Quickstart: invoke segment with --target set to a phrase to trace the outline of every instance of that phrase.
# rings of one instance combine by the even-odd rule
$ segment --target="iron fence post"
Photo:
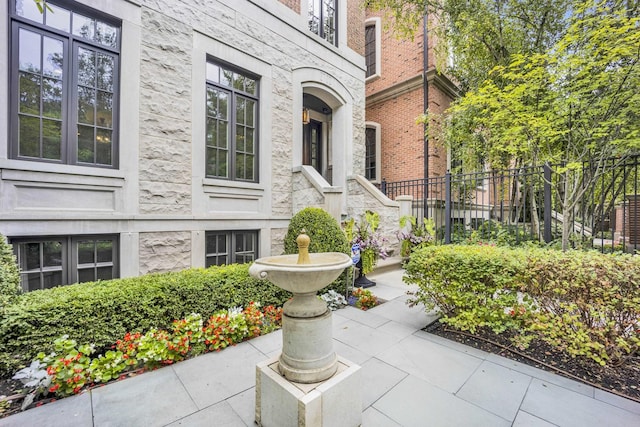
[[[552,238],[552,232],[551,234],[552,226],[552,201],[551,186],[552,170],[548,162],[545,163],[543,168],[544,184],[544,227],[543,236],[545,243],[551,242]]]
[[[445,244],[450,244],[451,242],[451,187],[451,174],[448,169],[445,175],[445,238]]]

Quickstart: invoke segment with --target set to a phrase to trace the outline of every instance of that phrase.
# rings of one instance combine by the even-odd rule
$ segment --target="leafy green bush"
[[[262,304],[280,306],[290,297],[289,293],[268,282],[251,278],[248,273],[248,265],[230,265],[205,269],[191,269],[180,272],[155,274],[132,278],[79,284],[26,293],[17,298],[14,303],[6,308],[0,320],[0,373],[4,375],[13,372],[20,366],[29,364],[38,352],[51,352],[55,340],[63,335],[82,343],[94,343],[98,349],[111,345],[128,332],[145,331],[153,328],[166,329],[171,325],[173,320],[184,318],[192,312],[207,316],[219,310],[237,306],[246,307],[252,300]]]
[[[444,314],[442,321],[464,330],[474,331],[481,327],[488,327],[497,332],[502,332],[508,328],[516,326],[514,317],[505,309],[521,305],[516,290],[515,278],[524,259],[523,251],[511,251],[507,256],[506,249],[493,246],[444,245],[428,247],[414,251],[406,267],[406,283],[420,285],[416,294],[417,300],[422,302],[429,311],[436,307]]]
[[[523,286],[541,309],[532,314],[529,330],[548,342],[566,350],[569,354],[587,356],[602,364],[608,363],[619,364],[640,348],[640,257],[620,254],[616,255],[602,254],[595,251],[570,251],[566,252],[537,250],[528,253],[526,267],[522,274]]]
[[[296,239],[303,229],[310,238],[309,253],[330,252],[338,252],[350,254],[350,250],[349,243],[345,234],[336,220],[327,212],[320,208],[309,207],[302,210],[292,217],[285,237],[284,246],[284,250],[285,254],[298,254],[298,249]],[[346,281],[351,269],[347,269],[333,283],[317,293],[321,294],[333,290],[340,293],[344,292]]]
[[[19,270],[11,247],[6,241],[4,236],[0,235],[0,310],[9,304],[21,293],[21,289],[19,281]]]
[[[541,339],[574,356],[584,356],[601,363],[621,364],[640,349],[640,257],[603,254],[592,251],[570,251],[566,252],[537,248],[509,248],[484,245],[466,246],[447,245],[430,247],[413,252],[407,270],[405,281],[420,286],[415,298],[429,308],[438,307],[443,313],[442,321],[464,330],[474,330],[480,327],[488,327],[498,333],[508,330],[516,333],[516,344],[526,346],[533,339]]]

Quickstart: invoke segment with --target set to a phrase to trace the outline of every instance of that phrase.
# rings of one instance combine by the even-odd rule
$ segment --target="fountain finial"
[[[310,242],[310,237],[306,234],[306,230],[303,228],[300,233],[298,237],[296,238],[296,242],[298,246],[298,257],[297,264],[309,264],[311,263],[308,250]]]

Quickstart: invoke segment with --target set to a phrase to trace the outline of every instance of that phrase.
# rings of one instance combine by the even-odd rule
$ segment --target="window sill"
[[[204,193],[234,193],[262,195],[264,193],[265,189],[263,185],[259,183],[240,182],[236,181],[219,180],[210,178],[203,178],[202,184]]]
[[[94,185],[117,187],[123,187],[126,175],[120,170],[86,167],[73,165],[65,165],[15,160],[0,159],[0,173],[2,180],[25,181],[31,182],[52,183]]]
[[[370,83],[381,78],[381,74],[380,73],[376,73],[370,76],[365,78],[365,83]]]

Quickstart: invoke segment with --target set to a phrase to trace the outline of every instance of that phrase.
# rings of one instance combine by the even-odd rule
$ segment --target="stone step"
[[[402,269],[402,257],[398,256],[393,256],[387,258],[383,260],[382,259],[378,260],[376,266],[372,272],[366,277],[372,276],[394,270]]]

